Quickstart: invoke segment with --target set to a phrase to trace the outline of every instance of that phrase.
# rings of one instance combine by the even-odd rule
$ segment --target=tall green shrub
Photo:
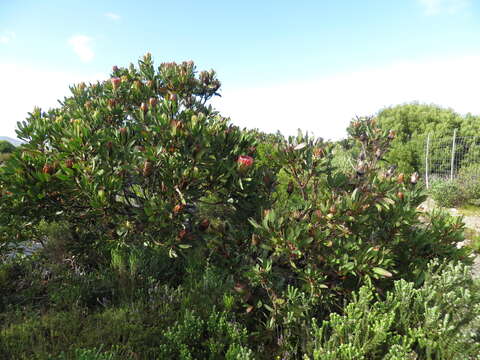
[[[348,173],[333,171],[331,145],[300,135],[280,145],[274,157],[282,166],[281,171],[289,176],[278,178],[280,182],[273,206],[264,209],[262,221],[250,220],[255,230],[252,236],[252,257],[255,261],[238,280],[235,290],[243,301],[245,310],[263,319],[265,331],[272,334],[271,342],[276,342],[281,354],[294,353],[305,349],[305,333],[312,317],[323,319],[329,312],[341,310],[342,306],[361,285],[372,283],[382,292],[390,288],[394,279],[403,278],[421,283],[426,271],[428,260],[434,257],[468,261],[466,249],[457,249],[455,244],[463,240],[461,221],[443,213],[436,212],[426,215],[428,225],[422,222],[417,206],[427,198],[418,183],[418,174],[395,173],[393,167],[386,171],[380,169],[379,164],[394,137],[394,132],[379,130],[374,118],[353,121],[348,130],[362,150]],[[283,334],[280,344],[275,333]]]
[[[72,96],[65,98],[60,107],[46,112],[36,108],[25,121],[19,122],[18,137],[26,142],[0,170],[0,242],[36,238],[35,227],[40,221],[63,221],[69,224],[71,233],[78,245],[74,250],[79,258],[92,248],[98,257],[92,262],[108,262],[111,247],[144,244],[166,247],[174,257],[184,249],[199,243],[211,219],[202,218],[209,208],[235,211],[237,218],[256,217],[257,202],[261,202],[266,190],[259,168],[252,163],[256,150],[254,133],[240,130],[205,103],[218,93],[220,84],[213,71],[197,73],[193,62],[163,63],[156,69],[148,53],[139,62],[138,67],[114,68],[110,79],[90,85],[79,84],[71,88]]]

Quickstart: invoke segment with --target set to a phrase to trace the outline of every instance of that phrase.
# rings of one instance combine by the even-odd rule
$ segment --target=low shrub
[[[81,283],[88,294],[83,294],[73,278],[64,278],[61,287],[57,282],[57,288],[46,286],[41,296],[45,299],[40,307],[32,302],[24,302],[23,310],[19,312],[20,296],[10,301],[16,301],[16,306],[10,306],[1,314],[0,359],[49,359],[56,356],[62,356],[66,359],[139,359],[170,358],[193,359],[201,358],[220,359],[252,359],[252,351],[248,346],[249,339],[247,330],[242,323],[235,319],[233,308],[235,300],[231,295],[232,281],[226,277],[222,270],[192,262],[187,265],[187,272],[183,286],[171,287],[160,281],[140,282],[136,286],[137,298],[130,297],[101,299],[99,294],[91,307],[86,300],[97,286],[87,279],[109,277],[100,273],[91,273]],[[116,291],[116,283],[112,282],[106,289]],[[122,299],[123,304],[117,304]]]
[[[437,180],[431,182],[429,192],[430,196],[434,199],[436,203],[440,206],[449,208],[458,206],[466,202],[469,196],[465,188],[461,187],[457,181],[445,180]]]
[[[471,164],[461,168],[458,174],[456,181],[462,189],[464,189],[467,199],[469,203],[474,203],[480,201],[480,164]]]
[[[332,360],[387,359],[391,360],[416,359],[478,359],[480,355],[480,299],[479,284],[474,284],[468,266],[449,264],[440,266],[436,261],[429,265],[429,272],[422,287],[416,289],[413,283],[402,280],[396,281],[393,290],[387,293],[385,300],[377,298],[372,288],[368,286],[362,287],[351,303],[346,307],[343,315],[332,314],[328,320],[319,325],[315,324],[312,329],[312,359]]]
[[[476,164],[471,164],[460,169],[457,177],[453,180],[446,180],[438,179],[431,182],[429,193],[436,202],[439,205],[443,207],[456,207],[465,204],[477,204],[480,199],[480,165]]]
[[[65,360],[69,359],[78,360],[107,360],[124,359],[128,359],[128,356],[114,349],[109,351],[102,351],[102,345],[98,348],[84,349],[75,349],[73,356],[69,358],[64,352],[59,356],[58,360]]]

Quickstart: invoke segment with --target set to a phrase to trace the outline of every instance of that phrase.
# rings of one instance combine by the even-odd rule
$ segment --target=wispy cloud
[[[417,0],[423,7],[426,15],[436,15],[444,13],[449,14],[453,14],[461,12],[469,8],[471,4],[471,0]]]
[[[7,31],[0,34],[0,44],[7,44],[15,38],[15,33],[10,31]]]
[[[106,17],[114,21],[117,21],[121,19],[121,16],[117,14],[112,12],[109,12],[105,14]]]
[[[73,48],[73,50],[80,58],[84,62],[88,62],[92,60],[94,56],[94,53],[92,49],[92,40],[90,37],[83,35],[77,35],[72,37],[68,41],[69,45]]]
[[[230,88],[226,84],[222,92],[222,98],[215,98],[215,106],[226,116],[230,116],[236,125],[272,132],[279,130],[286,135],[295,135],[298,128],[312,132],[317,136],[333,139],[339,139],[346,136],[345,130],[350,120],[356,115],[361,116],[374,115],[384,107],[410,102],[432,103],[451,108],[461,113],[471,112],[480,115],[480,105],[475,87],[480,81],[480,53],[475,56],[450,58],[418,62],[402,62],[382,67],[318,78],[302,82],[291,82],[279,85],[260,88]]]

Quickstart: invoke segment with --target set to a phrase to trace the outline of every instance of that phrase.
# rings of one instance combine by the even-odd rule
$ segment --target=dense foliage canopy
[[[447,150],[452,142],[452,138],[455,128],[457,131],[457,135],[463,137],[472,137],[469,141],[465,141],[459,145],[464,147],[460,152],[462,157],[458,162],[470,160],[478,151],[480,140],[472,138],[480,133],[480,118],[469,114],[463,117],[452,110],[433,105],[412,103],[392,107],[381,110],[377,116],[380,128],[395,130],[397,135],[386,158],[390,162],[398,165],[400,171],[421,171],[425,162],[425,151],[426,139],[429,134],[431,138],[439,149],[443,144]],[[443,160],[445,166],[449,166],[449,156],[437,150],[431,156],[437,157],[430,161],[437,162]]]

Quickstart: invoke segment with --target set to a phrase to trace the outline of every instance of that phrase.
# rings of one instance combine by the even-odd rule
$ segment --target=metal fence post
[[[451,162],[451,169],[450,176],[450,180],[453,180],[454,165],[455,153],[455,146],[457,129],[454,129],[452,144]]]
[[[426,145],[425,164],[425,175],[426,187],[428,190],[429,186],[429,170],[428,166],[429,156],[430,135],[428,132]]]

